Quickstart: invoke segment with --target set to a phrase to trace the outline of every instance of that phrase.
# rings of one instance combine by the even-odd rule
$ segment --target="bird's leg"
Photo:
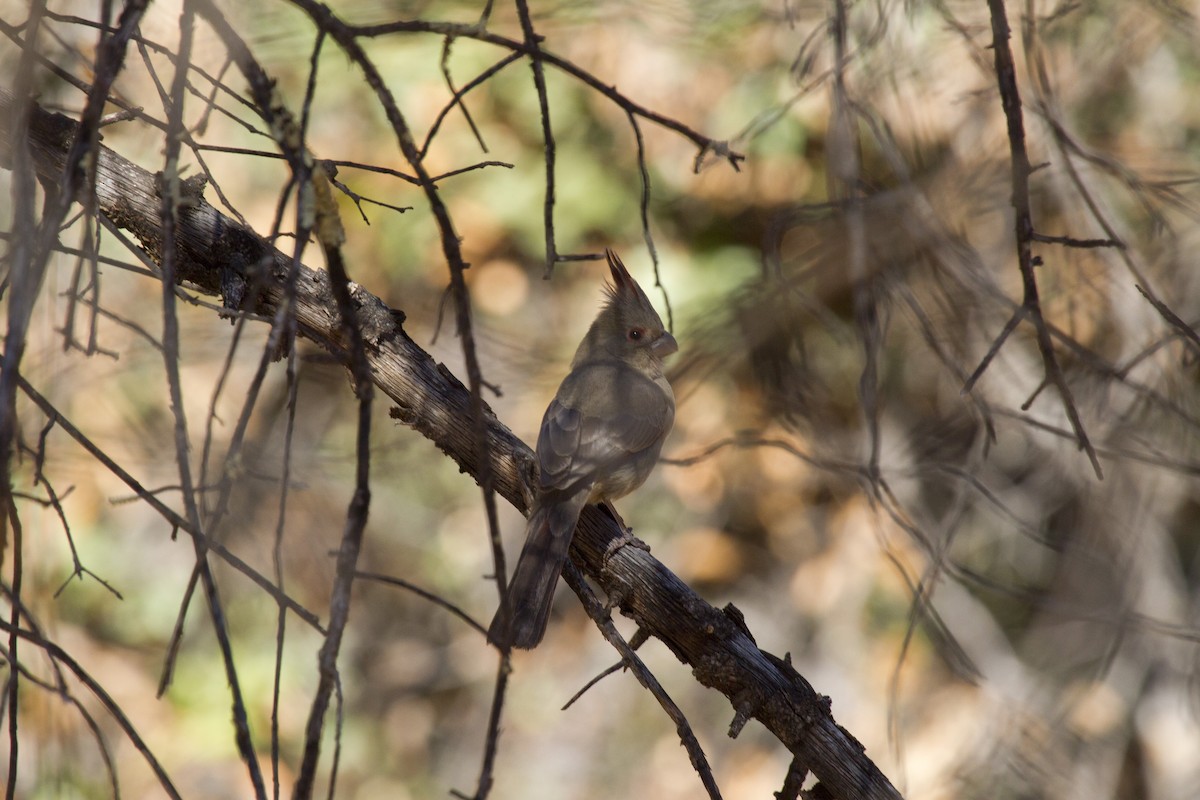
[[[624,521],[611,502],[607,500],[603,500],[597,506],[612,518],[621,528],[624,532],[628,535],[632,530]]]
[[[606,500],[599,504],[600,508],[612,518],[624,532],[621,536],[614,539],[608,544],[602,557],[601,567],[602,571],[607,571],[609,560],[621,549],[626,546],[631,546],[650,553],[650,547],[645,542],[633,536],[631,528],[627,526],[611,502]]]

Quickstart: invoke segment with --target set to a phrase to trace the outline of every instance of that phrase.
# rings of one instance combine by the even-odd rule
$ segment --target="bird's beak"
[[[668,332],[664,332],[653,342],[649,348],[654,355],[661,358],[677,352],[678,348],[677,340]]]

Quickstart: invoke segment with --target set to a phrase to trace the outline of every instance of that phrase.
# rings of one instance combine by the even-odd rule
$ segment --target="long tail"
[[[501,647],[532,649],[541,641],[546,629],[555,589],[564,564],[579,515],[588,497],[585,491],[574,495],[563,496],[545,504],[536,506],[528,521],[525,542],[507,592],[489,628],[487,641]]]

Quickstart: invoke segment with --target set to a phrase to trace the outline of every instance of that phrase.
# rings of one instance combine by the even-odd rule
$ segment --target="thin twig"
[[[481,133],[467,107],[461,100],[461,94],[456,90],[449,66],[449,60],[454,40],[454,37],[445,37],[440,62],[441,71],[445,82],[453,97],[447,108],[451,108],[457,105],[461,110],[464,117],[483,153],[487,153],[488,149]],[[432,126],[426,140],[426,147],[432,139],[434,130]],[[426,148],[422,147],[422,154],[426,153]]]
[[[463,621],[478,632],[486,636],[486,627],[477,621],[458,606],[438,595],[422,588],[404,579],[384,574],[360,570],[354,574],[357,579],[377,582],[402,588],[446,610]]]
[[[163,304],[163,355],[171,408],[173,413],[176,460],[183,489],[182,498],[187,519],[196,530],[203,530],[197,497],[193,490],[189,440],[180,371],[179,326],[176,308],[175,283],[177,251],[176,239],[179,208],[183,199],[178,163],[183,127],[184,88],[193,40],[195,8],[192,3],[185,0],[180,18],[180,41],[175,77],[171,88],[165,162],[161,180],[161,219],[163,234],[161,293]],[[197,567],[230,691],[236,745],[248,772],[256,797],[266,800],[265,784],[253,742],[249,719],[233,655],[232,645],[218,588],[209,563],[204,539],[193,538]]]
[[[482,135],[476,130],[474,123],[467,111],[463,99],[468,92],[481,85],[496,74],[509,65],[517,61],[522,57],[522,53],[511,53],[482,72],[460,89],[454,89],[449,77],[448,72],[444,72],[452,92],[452,98],[441,110],[429,128],[425,140],[420,149],[420,155],[423,160],[427,154],[432,143],[443,122],[450,112],[457,106],[462,108],[466,117],[472,128],[483,152],[488,152],[487,148],[482,139]],[[453,38],[447,36],[447,43]],[[443,70],[448,69],[443,62]]]
[[[0,649],[0,657],[7,661],[11,669],[19,671],[23,680],[57,696],[76,710],[79,714],[95,740],[104,764],[113,799],[120,800],[120,786],[115,763],[109,746],[105,738],[105,733],[85,704],[71,693],[62,670],[52,657],[47,659],[55,677],[55,684],[43,679],[29,670],[24,664],[11,658],[7,651]],[[33,635],[42,636],[41,632],[31,625]],[[23,609],[23,613],[29,621],[28,609]]]
[[[1031,169],[1026,148],[1022,109],[1010,41],[1011,36],[1003,0],[988,0],[992,26],[995,67],[1003,108],[1006,118],[1011,157],[1012,202],[1015,212],[1015,231],[1018,263],[1023,285],[1023,306],[1026,314],[1033,324],[1047,379],[1056,387],[1080,448],[1086,452],[1097,478],[1104,478],[1101,465],[1080,418],[1078,410],[1054,349],[1050,334],[1042,315],[1031,247],[1034,230],[1031,213],[1028,181]]]
[[[18,663],[19,657],[18,649],[19,639],[17,632],[20,626],[23,573],[23,526],[10,493],[3,509],[7,531],[11,536],[11,565],[13,576],[11,587],[10,630],[8,641],[8,657],[12,663]],[[19,670],[10,670],[6,683],[5,709],[8,717],[9,756],[5,800],[15,800],[18,774],[19,737],[19,699],[20,677]]]
[[[1166,304],[1154,297],[1141,285],[1134,285],[1137,289],[1163,318],[1187,340],[1192,343],[1193,349],[1200,348],[1200,337],[1194,327],[1188,324],[1172,311]]]
[[[370,503],[369,472],[370,457],[369,442],[373,390],[363,337],[355,311],[341,247],[344,237],[326,176],[304,147],[303,128],[279,101],[273,85],[241,39],[209,0],[199,0],[200,11],[225,43],[249,83],[257,109],[270,126],[274,138],[290,164],[298,197],[297,253],[292,266],[298,265],[300,252],[311,231],[315,233],[323,249],[344,336],[349,343],[350,363],[358,405],[355,489],[347,510],[346,524],[337,556],[335,581],[331,598],[328,630],[318,656],[319,678],[306,725],[304,753],[292,795],[302,800],[312,797],[324,728],[324,720],[337,680],[337,662],[350,609],[351,588]],[[320,39],[326,34],[322,27]]]
[[[1082,239],[1066,236],[1055,236],[1042,234],[1035,232],[1031,235],[1034,241],[1051,244],[1060,244],[1068,247],[1084,249],[1099,248],[1116,248],[1120,249],[1125,247],[1124,243],[1118,240],[1106,238]]]
[[[564,566],[563,577],[582,602],[585,609],[605,638],[619,654],[634,676],[652,695],[675,724],[677,732],[693,766],[711,800],[720,800],[721,796],[703,750],[683,713],[666,692],[657,679],[618,632],[613,624],[609,610],[600,602],[574,563],[569,559]]]
[[[650,227],[649,218],[649,209],[651,197],[651,181],[646,156],[645,141],[636,115],[627,111],[627,117],[635,136],[636,152],[641,188],[639,205],[640,217],[644,240],[651,258],[655,279],[655,286],[661,290],[667,314],[667,329],[674,331],[673,312],[669,295],[661,280],[658,253]]]
[[[512,670],[511,663],[511,653],[507,650],[503,650],[498,661],[487,726],[487,733],[476,791],[470,800],[484,800],[489,794],[493,784],[492,775],[498,750],[504,700],[506,696],[508,680]],[[466,799],[462,792],[452,791],[453,796]]]
[[[280,494],[272,551],[272,564],[275,584],[281,593],[285,591],[283,548],[287,507],[290,496],[290,479],[299,387],[297,368],[296,338],[298,325],[294,313],[287,315],[287,326],[284,333],[284,346],[288,354],[286,370],[287,397]],[[280,604],[277,612],[274,669],[272,682],[271,735],[272,790],[274,800],[279,800],[281,793],[279,715],[282,690],[285,634],[287,618],[286,609]]]
[[[44,183],[45,199],[40,227],[34,225],[33,167],[27,138],[30,108],[26,103],[17,112],[14,128],[17,134],[12,158],[17,164],[12,190],[16,199],[13,222],[17,231],[16,245],[10,254],[12,258],[7,327],[0,377],[0,523],[4,530],[0,542],[6,543],[11,531],[13,581],[8,650],[10,659],[17,664],[23,566],[22,529],[13,496],[11,464],[17,449],[16,395],[21,379],[20,366],[26,348],[26,334],[51,254],[58,241],[60,226],[90,175],[94,186],[95,160],[84,162],[98,144],[100,120],[107,95],[123,63],[128,43],[145,9],[145,3],[129,0],[121,12],[120,30],[111,36],[101,35],[95,62],[95,79],[75,132],[61,181],[56,185]],[[19,759],[18,710],[20,673],[14,668],[8,676],[6,698],[9,740],[6,797],[10,800],[16,796]],[[34,2],[31,7],[27,32],[16,74],[16,88],[24,97],[30,91],[37,36],[45,9],[45,2]],[[94,209],[94,195],[89,193],[82,199],[85,211]]]
[[[13,627],[8,621],[0,619],[0,632],[18,636],[44,651],[55,663],[64,665],[98,699],[105,709],[116,722],[132,745],[143,757],[151,769],[163,790],[173,800],[183,799],[168,775],[121,707],[96,679],[60,646],[30,631]],[[12,596],[11,590],[6,588],[5,592]]]
[[[468,381],[471,421],[480,467],[477,477],[487,518],[498,592],[504,595],[506,568],[500,536],[494,489],[494,479],[484,402],[482,396],[483,381],[472,326],[469,294],[464,275],[467,265],[462,254],[461,243],[441,194],[424,166],[407,120],[400,110],[380,71],[358,43],[359,30],[347,25],[326,6],[313,0],[293,0],[294,4],[310,16],[319,29],[326,32],[339,46],[350,60],[359,67],[391,125],[401,151],[418,179],[440,233],[442,250],[449,269],[452,294],[455,303],[458,333],[462,346]],[[480,786],[485,784],[486,775],[481,775]],[[490,764],[485,754],[484,769]],[[343,311],[351,313],[348,303]],[[492,716],[498,721],[498,712]]]
[[[965,382],[961,390],[962,396],[971,394],[976,384],[1009,337],[1026,315],[1026,310],[1025,306],[1019,306],[1011,315],[999,334],[993,340],[988,350],[974,371]]]
[[[39,392],[23,378],[18,378],[19,389],[67,434],[79,444],[95,461],[113,474],[175,529],[183,530],[193,537],[204,537],[203,533],[190,525],[188,521],[163,503],[89,438]],[[271,597],[286,607],[319,633],[324,633],[324,629],[316,615],[309,611],[294,599],[276,589],[272,582],[219,542],[208,540],[204,543],[209,551],[219,556],[234,569],[247,577]]]
[[[573,695],[564,704],[560,710],[566,711],[587,692],[605,678],[626,668],[626,662],[622,660],[610,666],[589,680]]]
[[[835,50],[833,105],[828,140],[837,145],[829,150],[829,179],[831,196],[845,205],[847,259],[851,282],[855,323],[863,349],[863,362],[858,385],[858,390],[869,449],[868,476],[872,479],[878,474],[881,449],[879,394],[879,362],[883,339],[875,277],[867,274],[866,260],[867,256],[866,222],[862,205],[860,143],[856,118],[857,109],[847,86],[847,73],[851,62],[847,42],[849,22],[847,0],[837,0],[834,5],[834,17],[831,24]]]
[[[307,723],[304,755],[293,796],[299,800],[311,797],[323,726],[331,692],[339,682],[337,661],[350,610],[352,586],[367,520],[371,497],[369,485],[371,410],[374,393],[370,368],[366,355],[366,348],[351,295],[350,283],[340,249],[340,239],[330,231],[335,224],[335,207],[326,182],[322,193],[319,174],[311,181],[319,195],[317,230],[323,249],[344,332],[350,341],[351,365],[358,408],[356,451],[355,489],[347,511],[346,525],[338,552],[335,582],[330,604],[329,630],[318,656],[320,679]]]
[[[280,346],[287,355],[286,377],[287,389],[286,423],[280,483],[281,487],[272,552],[272,561],[275,583],[282,593],[285,584],[283,550],[287,506],[289,495],[298,390],[296,341],[298,326],[295,311],[295,285],[300,268],[303,249],[301,237],[297,237],[297,246],[289,269],[283,314],[275,317],[269,342],[263,352],[279,352]],[[279,800],[282,790],[280,755],[279,713],[282,690],[285,636],[287,620],[285,610],[280,606],[277,612],[271,712],[271,751],[273,800]],[[319,57],[326,36],[319,30],[309,62],[310,73],[303,108],[302,131],[307,130],[311,105],[315,94]],[[329,787],[331,795],[336,785],[336,768],[342,727],[340,683],[339,682],[337,737],[332,775]],[[283,215],[281,202],[279,214]]]
[[[745,156],[731,149],[728,142],[716,140],[699,133],[683,123],[654,111],[631,100],[613,87],[572,62],[538,46],[537,53],[539,59],[585,84],[623,109],[664,128],[675,132],[692,142],[699,149],[695,161],[695,171],[699,171],[707,154],[711,153],[725,160],[737,171]],[[534,55],[531,48],[523,42],[492,33],[474,24],[467,24],[417,20],[406,20],[372,25],[345,25],[346,35],[352,37],[376,37],[402,33],[431,33],[443,36],[447,35],[478,40],[530,56]],[[306,5],[312,0],[292,0]]]
[[[556,166],[557,148],[553,133],[540,45],[542,38],[534,29],[527,0],[516,0],[516,6],[520,22],[525,50],[529,57],[539,109],[544,151],[545,176],[545,192],[543,208],[543,220],[545,243],[545,280],[550,278],[558,258],[556,239],[554,231],[554,208],[556,201]]]

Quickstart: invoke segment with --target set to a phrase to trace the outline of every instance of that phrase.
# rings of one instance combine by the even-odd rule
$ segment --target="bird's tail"
[[[541,641],[546,629],[555,589],[565,561],[577,521],[587,498],[586,491],[536,506],[528,521],[525,542],[507,592],[489,628],[487,641],[501,647],[532,649]]]

